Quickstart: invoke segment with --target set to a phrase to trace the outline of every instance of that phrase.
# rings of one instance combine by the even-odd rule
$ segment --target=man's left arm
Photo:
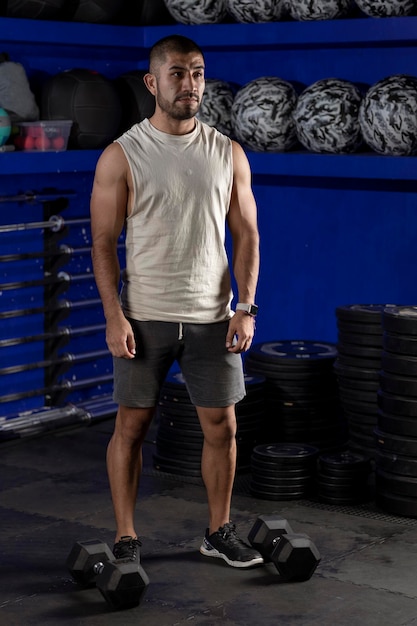
[[[257,208],[252,189],[250,166],[243,149],[237,142],[232,141],[233,159],[233,184],[230,207],[227,220],[232,238],[233,253],[232,262],[234,275],[238,290],[238,303],[254,304],[259,271],[259,235],[257,223]],[[226,341],[226,346],[229,351],[237,353],[247,351],[250,347],[254,335],[255,321],[253,316],[244,311],[238,310],[230,321]]]

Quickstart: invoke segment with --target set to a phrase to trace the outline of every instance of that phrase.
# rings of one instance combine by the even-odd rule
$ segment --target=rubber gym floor
[[[252,498],[248,488],[250,474],[237,475],[232,505],[233,520],[244,538],[260,513],[286,517],[294,531],[308,533],[320,551],[321,561],[312,577],[307,582],[283,583],[274,565],[270,563],[250,570],[239,570],[198,554],[206,523],[205,491],[200,479],[162,473],[154,469],[152,459],[154,448],[152,431],[145,449],[145,463],[137,514],[139,532],[142,539],[142,564],[151,581],[141,606],[126,610],[112,611],[96,588],[82,589],[75,584],[66,568],[66,559],[74,542],[98,538],[112,545],[114,534],[113,517],[105,466],[105,450],[113,428],[113,420],[106,420],[82,429],[52,433],[36,438],[24,438],[1,445],[0,468],[1,475],[0,532],[1,566],[0,623],[5,626],[57,625],[126,626],[142,624],[146,626],[270,626],[291,624],[330,626],[401,626],[417,624],[417,520],[384,513],[371,502],[357,507],[343,507],[311,501],[270,501]]]

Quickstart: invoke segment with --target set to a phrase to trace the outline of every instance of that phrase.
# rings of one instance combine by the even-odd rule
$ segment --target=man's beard
[[[196,107],[190,105],[178,104],[176,100],[172,103],[163,98],[159,93],[156,98],[158,105],[162,111],[166,113],[172,118],[176,120],[181,121],[193,118],[199,110],[200,106],[200,102],[196,99],[195,101],[197,105]]]

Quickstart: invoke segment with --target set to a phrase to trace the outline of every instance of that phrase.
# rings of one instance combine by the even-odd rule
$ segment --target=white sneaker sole
[[[255,558],[250,561],[234,561],[230,560],[227,556],[221,553],[214,548],[208,549],[203,542],[200,548],[200,553],[205,556],[215,558],[223,559],[229,566],[237,568],[249,568],[254,567],[260,565],[264,563],[264,559],[260,556]]]

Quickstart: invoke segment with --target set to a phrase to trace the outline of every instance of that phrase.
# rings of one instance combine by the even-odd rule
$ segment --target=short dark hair
[[[173,34],[165,37],[156,42],[151,48],[149,56],[149,70],[152,74],[157,66],[161,64],[165,61],[167,55],[171,53],[182,53],[180,54],[196,53],[200,54],[204,60],[204,55],[200,47],[192,40],[184,36],[176,34]]]

